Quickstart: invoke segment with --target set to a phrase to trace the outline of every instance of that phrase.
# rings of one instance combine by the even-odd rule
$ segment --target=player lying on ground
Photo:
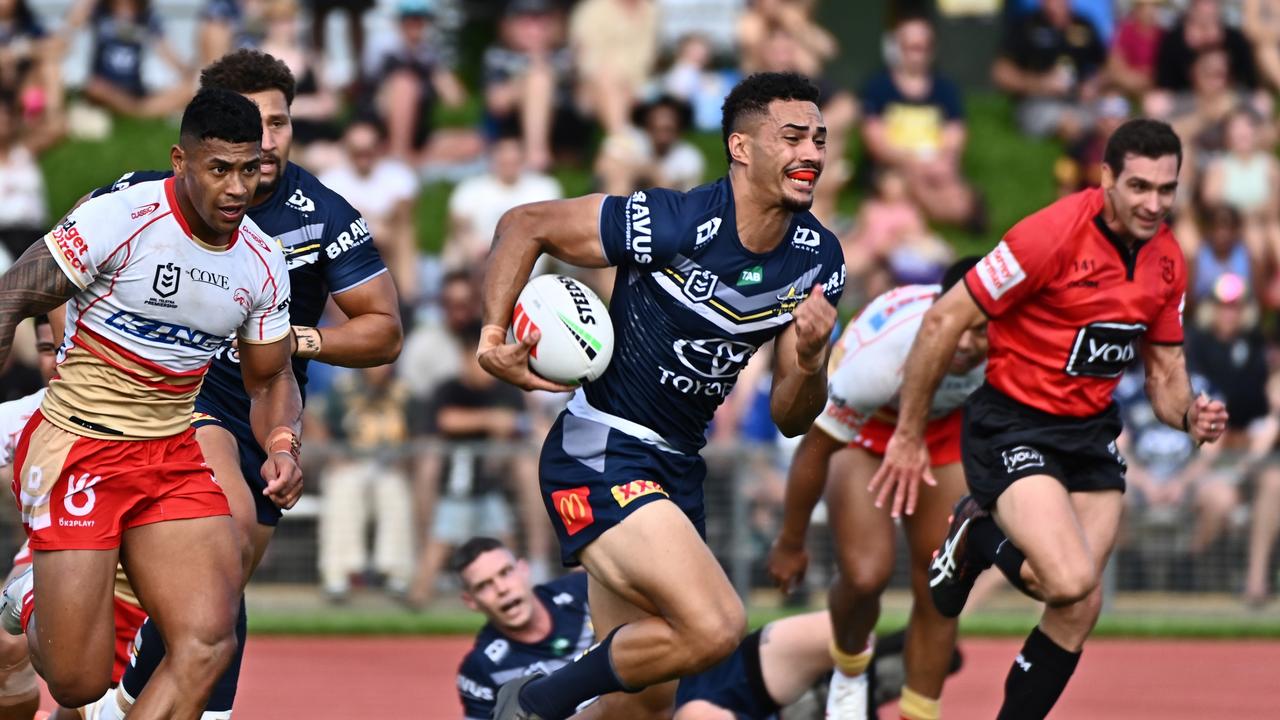
[[[234,629],[241,563],[226,498],[205,463],[190,427],[192,406],[209,361],[230,335],[238,335],[255,436],[271,452],[261,469],[272,493],[289,493],[302,482],[296,459],[301,402],[289,363],[288,280],[280,248],[243,215],[258,183],[262,123],[256,105],[233,93],[209,90],[198,94],[184,112],[179,143],[170,150],[175,177],[88,202],[23,255],[0,280],[0,364],[5,359],[17,321],[71,300],[58,374],[18,444],[15,487],[34,556],[33,570],[6,586],[0,614],[9,633],[27,632],[32,661],[60,705],[75,707],[100,698],[110,683],[113,652],[112,589],[118,557],[173,651],[134,710],[139,718],[195,718],[237,647]],[[196,270],[222,281],[210,284],[183,273]]]
[[[946,378],[931,400],[926,431],[930,468],[936,484],[910,499],[900,513],[885,507],[865,489],[879,466],[895,420],[902,368],[926,311],[978,261],[968,257],[947,269],[942,285],[907,285],[877,297],[845,331],[833,354],[827,406],[799,445],[789,473],[783,525],[769,556],[769,570],[786,592],[800,584],[809,561],[804,547],[811,515],[825,484],[829,520],[836,550],[837,571],[828,594],[835,639],[830,649],[836,664],[827,698],[827,717],[831,720],[863,720],[867,717],[869,692],[865,672],[873,658],[872,632],[879,618],[880,597],[890,581],[894,565],[895,518],[900,518],[908,540],[913,600],[905,647],[906,683],[902,690],[901,716],[908,720],[936,720],[940,715],[940,696],[956,640],[956,621],[939,615],[928,593],[928,569],[932,552],[945,536],[947,514],[966,489],[960,462],[961,404],[982,381],[986,351],[985,326],[979,325],[965,331],[947,368]]]
[[[685,194],[655,188],[625,197],[592,196],[520,206],[508,212],[499,224],[484,281],[484,331],[478,351],[481,364],[495,376],[526,389],[570,390],[533,375],[527,360],[540,335],[532,330],[515,344],[504,344],[513,306],[538,256],[545,252],[576,266],[619,268],[609,309],[617,340],[611,363],[602,377],[577,390],[545,440],[540,463],[541,488],[567,566],[581,563],[588,570],[593,623],[602,641],[577,661],[547,675],[521,678],[500,689],[495,718],[563,720],[584,700],[603,695],[583,717],[670,718],[676,679],[705,669],[730,654],[742,638],[746,620],[741,601],[704,541],[703,461],[699,455],[711,417],[756,349],[776,337],[770,414],[785,434],[796,435],[808,429],[825,400],[827,347],[845,274],[839,243],[808,211],[825,158],[825,135],[814,86],[798,75],[765,73],[745,78],[726,98],[722,117],[729,176]]]
[[[1102,607],[1099,579],[1115,542],[1123,507],[1124,461],[1115,444],[1122,425],[1111,395],[1125,367],[1141,356],[1153,409],[1162,422],[1190,433],[1198,443],[1219,439],[1227,418],[1223,403],[1192,397],[1182,348],[1185,271],[1181,249],[1164,222],[1173,204],[1181,158],[1181,141],[1167,124],[1141,118],[1125,123],[1112,134],[1105,147],[1102,187],[1069,196],[1015,224],[1000,244],[929,310],[906,363],[897,427],[871,486],[901,511],[930,466],[924,432],[933,394],[964,331],[989,321],[990,353],[985,384],[966,401],[962,448],[965,475],[971,494],[957,505],[947,538],[930,570],[936,607],[947,617],[958,615],[978,573],[994,562],[1018,588],[1047,603],[1044,613],[1009,671],[1000,720],[1045,718],[1065,687]]]
[[[488,619],[460,666],[457,685],[466,720],[486,720],[491,717],[498,688],[508,679],[536,672],[551,672],[567,664],[595,643],[587,597],[588,575],[578,572],[536,587],[531,582],[527,564],[494,538],[476,537],[458,547],[450,564],[462,583],[464,603]],[[825,611],[779,620],[750,635],[731,656],[707,671],[680,681],[675,720],[742,716],[764,720],[797,699],[831,668],[829,623]]]
[[[293,136],[289,111],[296,83],[286,64],[260,51],[240,50],[224,57],[202,71],[201,86],[233,91],[251,100],[262,110],[263,156],[258,187],[248,208],[248,217],[282,245],[293,293],[287,310],[292,329],[292,367],[301,389],[305,391],[308,363],[313,359],[337,366],[364,367],[395,362],[401,347],[402,333],[396,289],[374,245],[367,223],[349,203],[302,168],[288,161]],[[261,559],[285,508],[294,506],[302,486],[285,495],[270,495],[258,470],[265,455],[251,429],[249,399],[244,390],[239,352],[232,346],[219,351],[196,401],[195,436],[227,495],[240,535],[245,584]],[[113,698],[103,705],[103,720],[116,717],[120,708],[129,708],[165,655],[165,645],[151,623],[143,625],[137,656]],[[206,710],[230,718],[242,657],[246,617],[242,601],[237,627],[242,646],[218,684]],[[168,173],[134,172],[94,194],[120,191],[142,181],[167,177]],[[348,320],[321,329],[317,327],[330,296]]]

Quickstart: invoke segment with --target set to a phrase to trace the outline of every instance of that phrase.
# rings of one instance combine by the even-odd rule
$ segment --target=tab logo
[[[746,286],[760,284],[763,280],[763,270],[762,266],[758,265],[753,267],[747,268],[742,271],[736,285],[739,286]]]
[[[611,487],[611,493],[619,507],[625,507],[633,501],[641,497],[657,493],[669,498],[668,492],[655,481],[649,480],[635,480]]]

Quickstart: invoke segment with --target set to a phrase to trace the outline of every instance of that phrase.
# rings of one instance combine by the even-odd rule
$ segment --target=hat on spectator
[[[398,0],[397,5],[397,12],[400,17],[435,17],[436,11],[434,0]]]
[[[545,15],[552,14],[556,9],[554,2],[551,0],[510,0],[506,7],[505,12],[506,16],[535,15]]]

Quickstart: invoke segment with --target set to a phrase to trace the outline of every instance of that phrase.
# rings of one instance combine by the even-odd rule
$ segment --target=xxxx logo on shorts
[[[624,507],[637,498],[655,493],[659,493],[664,496],[669,497],[668,493],[656,481],[648,480],[634,480],[623,484],[612,486],[611,493],[620,507]]]
[[[568,535],[572,536],[589,526],[594,522],[593,512],[589,501],[589,488],[584,486],[575,488],[555,491],[551,494],[552,503],[564,526]]]

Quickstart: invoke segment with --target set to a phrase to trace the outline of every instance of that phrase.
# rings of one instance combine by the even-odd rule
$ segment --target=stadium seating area
[[[1233,420],[1224,443],[1202,450],[1154,420],[1137,368],[1121,384],[1131,511],[1112,580],[1119,590],[1215,591],[1261,607],[1274,591],[1273,550],[1280,528],[1280,341],[1274,322],[1280,303],[1280,173],[1275,93],[1280,90],[1280,15],[1265,0],[992,0],[886,1],[883,64],[850,71],[824,5],[808,0],[0,0],[0,271],[84,193],[127,170],[163,167],[181,109],[196,87],[198,68],[232,48],[257,47],[284,59],[298,76],[293,155],[365,214],[400,291],[409,333],[395,368],[312,371],[306,428],[307,496],[288,520],[257,581],[309,582],[336,604],[375,586],[413,609],[430,608],[449,587],[441,568],[450,548],[475,533],[503,536],[524,550],[542,580],[558,571],[548,520],[536,491],[537,444],[566,398],[501,387],[479,368],[467,343],[478,327],[477,275],[497,220],[512,205],[595,190],[623,194],[651,185],[689,188],[722,172],[718,105],[737,77],[759,70],[796,70],[817,80],[832,141],[814,212],[841,237],[850,273],[842,317],[895,284],[934,282],[957,255],[988,250],[1011,223],[1055,197],[1098,183],[1104,138],[1122,120],[1142,113],[1170,121],[1186,150],[1174,226],[1191,269],[1186,316],[1188,358],[1197,389],[1226,401]],[[712,429],[709,540],[743,591],[768,584],[760,563],[776,530],[790,448],[768,420],[766,368],[743,373]],[[1004,39],[990,49],[990,84],[962,85],[937,68],[938,28],[961,21],[985,23]],[[490,413],[488,433],[452,437],[436,423],[441,411],[458,405]],[[38,388],[39,376],[20,354],[0,375],[0,402]],[[582,279],[605,288],[613,279],[593,272]],[[10,515],[5,541],[22,534]]]

